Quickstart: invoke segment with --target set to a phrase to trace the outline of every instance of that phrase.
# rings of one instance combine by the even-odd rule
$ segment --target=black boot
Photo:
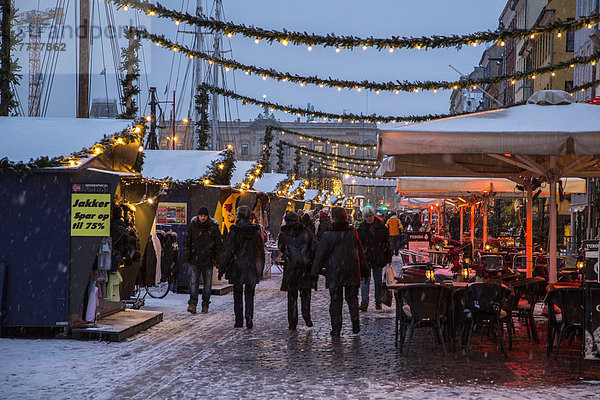
[[[359,320],[354,320],[356,321],[352,321],[352,331],[354,334],[358,334],[360,331],[360,324]]]

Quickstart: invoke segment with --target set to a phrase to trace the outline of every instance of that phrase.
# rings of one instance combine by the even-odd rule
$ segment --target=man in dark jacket
[[[370,272],[372,270],[375,290],[375,299],[376,309],[381,309],[382,283],[382,273],[383,269],[387,264],[392,262],[392,257],[389,240],[389,232],[387,227],[375,216],[375,210],[371,207],[367,205],[362,212],[364,219],[357,230],[358,234],[366,255]],[[361,286],[361,304],[360,309],[365,312],[368,308],[369,298],[370,274],[362,275]]]
[[[246,322],[246,327],[250,330],[253,326],[254,296],[256,285],[262,277],[265,260],[264,243],[260,226],[250,222],[251,210],[246,206],[241,206],[237,208],[236,224],[231,227],[228,244],[219,269],[219,280],[224,274],[233,286],[234,300],[235,327],[242,327],[244,315]],[[245,316],[243,312],[242,295],[244,295],[246,305]]]
[[[197,216],[193,217],[184,240],[184,263],[189,264],[190,278],[190,295],[188,311],[195,315],[198,301],[199,285],[200,273],[202,276],[203,283],[202,302],[202,312],[207,313],[210,302],[213,268],[218,262],[220,256],[222,245],[222,240],[220,231],[218,225],[210,218],[206,207],[200,207]]]
[[[325,232],[319,244],[313,265],[311,274],[315,280],[320,270],[325,268],[326,286],[330,292],[330,305],[329,309],[332,327],[331,336],[339,336],[342,328],[342,304],[344,296],[350,312],[353,333],[358,333],[360,329],[358,310],[358,290],[361,275],[367,267],[366,258],[356,231],[348,223],[345,209],[341,207],[335,207],[332,211],[333,222],[329,230]]]
[[[311,277],[310,275],[316,249],[316,242],[306,226],[298,221],[298,215],[293,211],[288,211],[284,217],[286,224],[281,227],[281,231],[278,237],[278,246],[283,255],[284,261],[284,266],[281,290],[288,292],[288,322],[290,330],[295,330],[298,322],[298,293],[300,290],[301,304],[301,312],[307,327],[313,327],[310,311],[311,297]],[[306,212],[303,217],[310,217]]]

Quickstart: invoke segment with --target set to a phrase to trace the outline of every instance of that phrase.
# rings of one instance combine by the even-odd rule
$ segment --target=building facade
[[[588,56],[600,51],[600,34],[598,25],[595,25],[590,28],[584,28],[575,32],[574,37],[574,52],[575,56]],[[574,67],[574,86],[579,86],[599,78],[600,74],[599,65],[586,64],[588,65],[578,65]],[[581,18],[591,14],[600,12],[600,0],[575,0],[575,18]],[[580,101],[585,101],[600,95],[598,88],[594,87],[575,93],[576,98]]]

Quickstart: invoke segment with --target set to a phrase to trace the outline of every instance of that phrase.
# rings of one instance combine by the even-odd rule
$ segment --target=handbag
[[[382,295],[381,300],[382,304],[387,305],[385,306],[391,307],[392,303],[392,294],[391,290],[387,288],[387,284],[383,281],[382,288]]]

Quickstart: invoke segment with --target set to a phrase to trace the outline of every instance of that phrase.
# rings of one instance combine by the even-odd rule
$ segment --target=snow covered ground
[[[540,332],[542,343],[537,345],[529,341],[519,326],[514,347],[506,361],[492,343],[476,339],[468,360],[461,353],[444,356],[426,329],[420,331],[408,357],[399,355],[393,345],[393,312],[391,308],[375,311],[371,302],[369,312],[361,313],[361,334],[352,336],[346,308],[341,338],[332,339],[329,334],[328,295],[321,280],[318,292],[313,292],[313,329],[307,329],[300,320],[297,332],[287,331],[286,294],[279,291],[280,274],[274,274],[272,279],[260,283],[257,288],[254,329],[234,328],[232,295],[213,296],[209,314],[190,315],[186,311],[188,295],[170,294],[164,299],[148,299],[143,309],[164,311],[163,322],[121,343],[67,340],[0,339],[0,398],[7,399],[158,399],[203,398],[230,399],[234,398],[263,399],[334,398],[338,399],[449,398],[473,399],[596,398],[600,397],[600,365],[584,363],[582,371],[575,350],[565,349],[557,361],[547,358],[544,351],[545,331]]]

